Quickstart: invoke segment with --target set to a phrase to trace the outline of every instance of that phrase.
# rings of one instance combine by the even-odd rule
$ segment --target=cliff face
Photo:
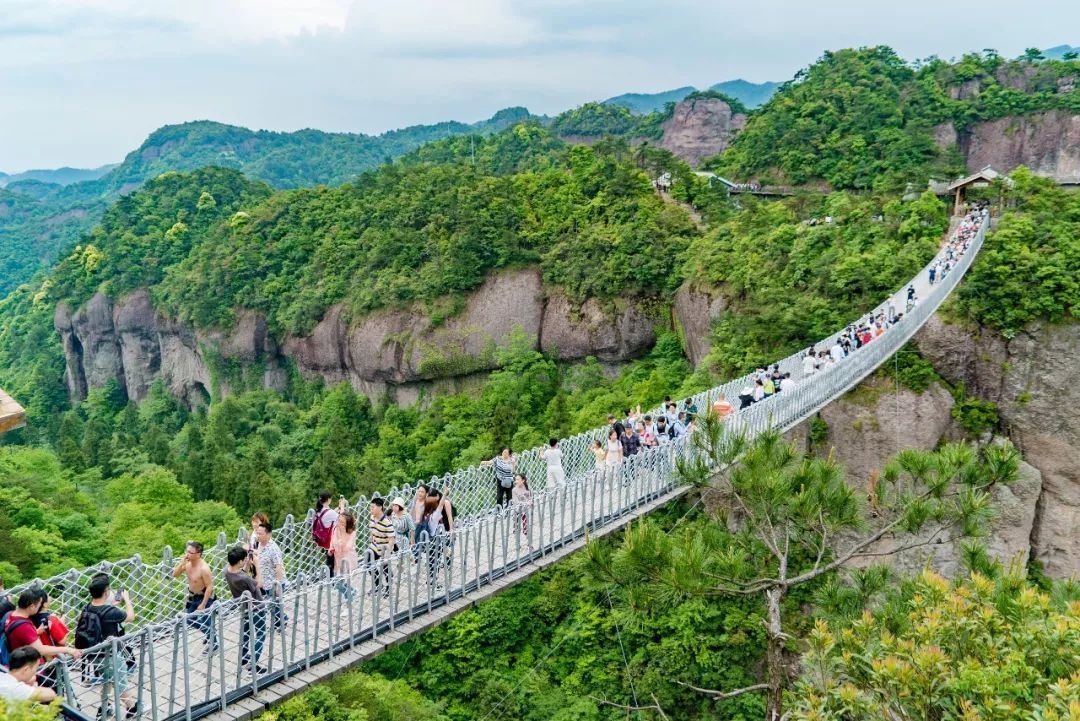
[[[998,170],[1007,172],[1021,165],[1026,166],[1036,174],[1053,178],[1061,182],[1080,183],[1080,116],[1061,111],[1045,112],[978,123],[959,135],[959,144],[969,169],[973,172],[989,165]]]
[[[1051,575],[1064,576],[1080,572],[1080,369],[1075,362],[1080,348],[1080,323],[1058,326],[1033,324],[1010,340],[988,330],[970,331],[933,318],[916,338],[920,350],[950,382],[963,383],[970,394],[996,403],[1009,437],[1023,453],[1026,460],[1041,472],[1043,482],[1032,532],[1034,555]]]
[[[656,343],[654,324],[646,301],[619,301],[610,309],[591,299],[578,309],[558,290],[544,287],[537,269],[527,269],[493,275],[467,297],[460,314],[437,324],[419,308],[378,311],[349,322],[343,306],[332,306],[309,336],[286,338],[279,346],[269,333],[264,317],[241,311],[232,331],[197,332],[156,312],[145,289],[114,302],[99,293],[77,312],[62,304],[55,313],[55,327],[62,337],[67,363],[66,378],[72,398],[83,399],[88,391],[116,379],[133,399],[142,399],[158,377],[190,406],[204,403],[210,398],[212,365],[219,359],[264,369],[261,384],[269,389],[285,387],[284,361],[291,360],[305,377],[319,376],[331,383],[345,381],[372,397],[390,392],[403,402],[411,402],[424,385],[498,367],[497,353],[519,332],[538,349],[572,360],[592,355],[603,361],[618,362],[642,353]],[[229,394],[227,380],[218,377],[219,391]]]
[[[688,358],[693,366],[700,364],[710,350],[711,326],[714,321],[720,318],[727,306],[727,298],[717,292],[696,288],[685,283],[676,293],[673,306],[673,317]]]
[[[941,441],[961,439],[962,434],[955,426],[951,413],[954,401],[950,393],[939,384],[934,384],[923,394],[882,381],[866,381],[857,391],[826,406],[819,415],[828,428],[828,438],[818,452],[830,453],[845,466],[848,482],[869,496],[885,463],[899,451],[906,448],[933,450]],[[1038,502],[1044,487],[1043,477],[1039,469],[1027,462],[1021,462],[1019,479],[1011,485],[995,487],[991,492],[991,503],[995,513],[985,542],[990,555],[1006,564],[1017,556],[1025,563],[1032,554],[1039,555],[1040,547],[1035,544]],[[923,538],[929,545],[904,552],[890,561],[898,571],[916,574],[928,561],[941,572],[952,575],[960,570],[962,552],[960,543]],[[804,441],[808,429],[805,425],[792,433],[796,441]],[[892,547],[892,541],[877,545],[876,552],[889,552]]]
[[[747,118],[745,114],[733,112],[729,104],[718,98],[699,98],[680,101],[674,109],[673,116],[663,124],[663,136],[659,145],[685,160],[692,166],[697,166],[701,161],[726,149],[736,134],[744,128]]]

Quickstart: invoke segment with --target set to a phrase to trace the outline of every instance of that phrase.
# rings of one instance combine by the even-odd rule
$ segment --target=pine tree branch
[[[652,696],[654,703],[646,706],[636,706],[616,703],[605,699],[590,695],[592,699],[602,706],[609,706],[622,709],[628,712],[641,711],[649,710],[650,711],[656,711],[664,721],[669,721],[669,717],[665,713],[659,704],[654,693]]]
[[[729,691],[721,691],[710,689],[700,688],[684,682],[676,681],[679,685],[692,689],[697,692],[705,694],[716,699],[730,699],[747,693],[769,689],[768,683],[761,683]]]

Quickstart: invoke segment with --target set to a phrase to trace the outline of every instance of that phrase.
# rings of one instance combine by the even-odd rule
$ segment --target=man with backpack
[[[330,507],[331,493],[324,489],[319,494],[312,526],[312,536],[315,543],[326,552],[326,563],[329,568],[329,575],[333,578],[335,565],[331,544],[333,529],[339,513]]]
[[[122,591],[114,596],[111,592],[109,576],[102,572],[92,578],[89,587],[91,601],[84,609],[77,623],[75,634],[75,649],[91,649],[111,638],[122,638],[124,634],[124,624],[132,622],[135,618],[133,605],[127,591]],[[89,684],[101,683],[115,687],[129,716],[136,712],[135,689],[128,687],[129,665],[129,651],[122,645],[115,655],[110,648],[99,649],[89,654],[84,664],[84,681]],[[111,695],[110,689],[104,698]]]
[[[47,599],[47,593],[40,586],[32,586],[22,592],[17,599],[17,607],[5,616],[0,623],[0,666],[7,668],[10,655],[13,651],[26,646],[32,646],[44,659],[62,655],[78,658],[82,652],[71,647],[47,645],[39,639],[39,627],[35,625],[33,618],[41,613]]]

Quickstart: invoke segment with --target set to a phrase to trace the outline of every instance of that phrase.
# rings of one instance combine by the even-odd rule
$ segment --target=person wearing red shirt
[[[47,600],[47,595],[43,589],[35,585],[22,592],[19,596],[16,609],[3,618],[3,628],[0,634],[0,641],[6,645],[8,653],[24,646],[32,646],[46,659],[61,655],[66,655],[76,658],[82,655],[80,651],[70,647],[46,644],[39,637],[40,631],[49,629],[47,624],[43,624],[39,627],[35,625],[33,618],[42,612]]]

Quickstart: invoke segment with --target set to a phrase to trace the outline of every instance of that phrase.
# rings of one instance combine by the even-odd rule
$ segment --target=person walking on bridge
[[[258,573],[261,579],[261,587],[264,598],[269,601],[270,619],[276,627],[283,628],[288,624],[288,618],[281,607],[281,596],[284,590],[285,574],[283,554],[272,537],[272,529],[269,523],[260,523],[256,532],[256,539],[258,543],[255,559],[255,563],[259,566]]]
[[[243,617],[241,640],[241,668],[251,668],[257,674],[266,674],[266,669],[259,664],[266,637],[266,615],[261,588],[262,582],[257,563],[254,577],[245,571],[249,552],[239,545],[230,548],[227,557],[228,564],[225,574],[225,581],[234,599],[243,597],[245,593],[249,596],[242,607]]]
[[[92,578],[88,589],[92,600],[84,609],[76,626],[75,639],[76,648],[89,649],[97,646],[110,638],[121,638],[125,635],[124,624],[135,621],[134,607],[127,591],[121,591],[113,596],[109,576],[100,572]],[[129,648],[120,643],[118,656],[107,648],[87,654],[83,667],[84,681],[87,685],[104,684],[102,698],[110,698],[117,692],[129,718],[137,709],[137,700],[134,688],[128,685],[129,669],[135,667],[134,659]],[[103,707],[101,714],[103,718],[109,715]]]
[[[218,649],[218,641],[214,629],[213,618],[209,610],[216,601],[213,592],[213,577],[209,566],[202,557],[203,545],[196,541],[188,541],[185,556],[172,573],[174,579],[185,574],[187,579],[188,593],[185,610],[189,615],[187,623],[202,632],[206,640],[204,653],[209,655]]]
[[[565,482],[565,475],[562,463],[563,453],[557,446],[558,442],[557,438],[550,438],[548,446],[541,449],[540,454],[547,466],[547,471],[546,488],[552,488],[561,485]]]
[[[389,596],[389,558],[393,551],[395,535],[393,525],[385,514],[385,500],[376,496],[370,503],[369,536],[369,544],[367,556],[367,562],[372,564],[373,585],[371,590],[376,594],[381,592],[385,598]]]

